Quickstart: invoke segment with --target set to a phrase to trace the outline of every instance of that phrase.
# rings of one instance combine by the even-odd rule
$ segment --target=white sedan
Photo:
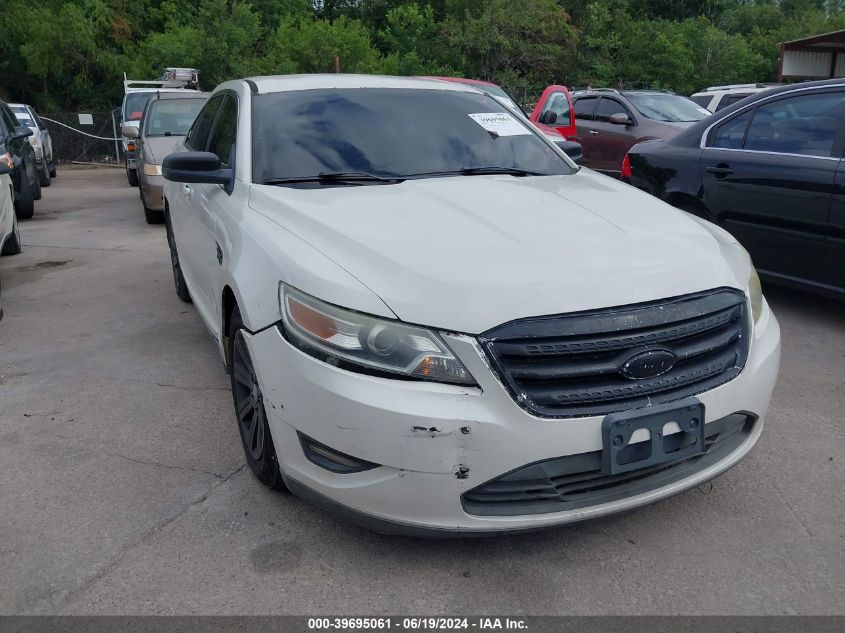
[[[659,500],[709,480],[739,462],[758,440],[779,367],[780,333],[747,254],[728,233],[617,181],[576,166],[562,152],[490,95],[468,86],[421,79],[334,75],[247,78],[218,85],[180,146],[164,162],[167,233],[178,295],[195,306],[217,343],[231,378],[235,410],[247,461],[262,483],[283,488],[381,531],[435,535],[509,532],[546,527],[617,512]]]

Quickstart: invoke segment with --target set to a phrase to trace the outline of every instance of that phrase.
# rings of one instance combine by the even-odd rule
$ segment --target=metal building
[[[793,79],[823,79],[845,77],[845,30],[833,32],[780,43],[779,76],[778,81]]]

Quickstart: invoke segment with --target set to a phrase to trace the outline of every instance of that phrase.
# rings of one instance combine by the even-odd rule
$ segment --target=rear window
[[[184,136],[190,127],[206,99],[179,98],[181,99],[160,99],[151,103],[145,117],[145,135],[149,137],[162,136]]]

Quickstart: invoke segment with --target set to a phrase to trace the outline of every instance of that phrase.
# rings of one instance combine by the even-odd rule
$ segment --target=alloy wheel
[[[265,436],[265,414],[263,404],[263,399],[254,369],[241,330],[235,336],[232,362],[233,380],[235,394],[236,412],[241,433],[246,447],[253,459],[260,460],[264,452]]]

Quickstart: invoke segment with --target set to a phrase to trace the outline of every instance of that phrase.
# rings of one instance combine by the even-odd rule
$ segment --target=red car
[[[531,122],[546,135],[556,139],[562,136],[564,140],[574,141],[576,136],[576,129],[571,97],[567,87],[558,85],[553,85],[546,88],[529,118]],[[521,108],[507,92],[496,84],[486,81],[453,77],[428,77],[434,79],[478,87],[503,100],[517,110],[524,113]]]

